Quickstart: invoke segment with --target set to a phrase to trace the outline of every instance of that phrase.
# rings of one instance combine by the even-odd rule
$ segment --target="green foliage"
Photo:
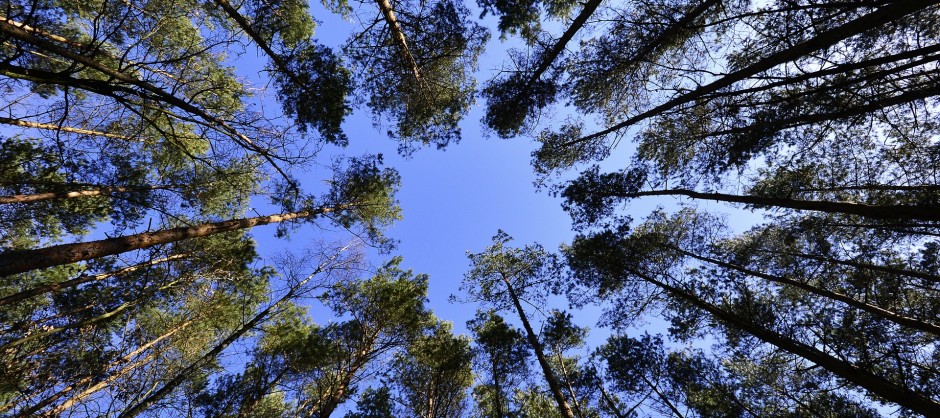
[[[357,410],[347,413],[343,418],[394,418],[393,412],[394,406],[389,388],[383,387],[376,389],[369,387],[361,394],[357,404]]]
[[[407,0],[392,3],[397,20],[407,44],[408,52],[402,51],[402,46],[389,40],[389,22],[382,20],[381,13],[372,28],[351,38],[345,50],[354,68],[361,100],[373,111],[377,122],[387,120],[396,127],[387,131],[389,135],[401,141],[400,152],[408,154],[418,146],[432,144],[441,149],[460,139],[457,123],[468,111],[473,101],[476,84],[472,74],[488,37],[485,28],[468,19],[469,11],[462,3],[454,0],[419,1]]]
[[[519,385],[528,376],[530,349],[522,333],[505,322],[503,318],[491,309],[486,312],[478,311],[476,317],[467,323],[468,328],[474,335],[474,365],[484,379],[473,388],[473,396],[477,415],[484,417],[495,417],[516,416],[518,406],[512,403],[512,390]]]
[[[409,415],[432,418],[441,418],[459,416],[466,410],[466,393],[473,381],[473,374],[471,368],[472,356],[469,338],[452,335],[452,326],[449,322],[437,321],[426,329],[425,333],[408,345],[405,352],[397,355],[394,360],[390,380],[398,389],[400,396],[399,402]]]

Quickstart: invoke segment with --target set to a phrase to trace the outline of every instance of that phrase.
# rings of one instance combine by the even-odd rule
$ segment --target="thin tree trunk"
[[[746,332],[764,342],[810,361],[839,377],[868,391],[875,395],[925,416],[940,416],[940,403],[918,392],[913,391],[858,367],[849,362],[834,357],[813,347],[752,323],[748,320],[720,308],[705,301],[690,293],[657,280],[649,275],[635,271],[629,271],[635,276],[662,289],[674,298],[687,302],[707,312],[721,322]]]
[[[685,189],[643,191],[634,193],[616,193],[611,195],[626,198],[634,198],[650,196],[683,196],[703,200],[712,200],[722,202],[741,203],[758,207],[776,208],[783,208],[830,213],[836,213],[861,216],[875,219],[890,220],[917,220],[940,221],[940,208],[928,206],[894,205],[872,205],[860,203],[819,201],[731,194],[699,192]]]
[[[0,117],[0,123],[5,124],[23,127],[39,129],[73,133],[85,135],[99,136],[108,138],[124,140],[125,141],[136,141],[129,137],[122,135],[86,129],[67,126],[61,126],[57,124],[50,124],[27,121],[19,119]]]
[[[11,304],[36,296],[50,292],[76,287],[82,284],[103,280],[108,278],[125,274],[144,268],[171,261],[185,258],[190,256],[190,253],[176,254],[167,257],[156,259],[130,266],[117,270],[100,274],[87,276],[82,276],[69,280],[61,282],[49,284],[37,287],[4,297],[0,299],[0,306]]]
[[[405,63],[410,66],[410,70],[415,78],[416,81],[420,83],[422,80],[420,69],[408,46],[407,41],[395,14],[392,6],[389,0],[376,0],[378,6],[391,33],[393,41],[396,45]]]
[[[257,226],[297,219],[309,218],[333,211],[335,208],[318,208],[318,209],[258,217],[231,220],[188,227],[181,227],[151,232],[147,232],[95,241],[58,245],[39,249],[8,252],[0,255],[0,277],[21,273],[33,270],[83,261],[193,238],[210,236],[215,234],[251,228]]]
[[[555,347],[556,357],[560,367],[565,385],[574,405],[573,409],[579,418],[584,418],[584,416],[579,399],[571,383],[566,366],[565,367],[564,359],[557,347]]]
[[[562,416],[566,418],[575,418],[573,411],[565,399],[561,389],[561,386],[554,374],[545,356],[540,343],[531,326],[524,311],[513,286],[505,275],[501,274],[502,281],[504,282],[526,332],[527,338],[535,353],[544,375]]]
[[[76,403],[105,387],[111,382],[153,359],[156,353],[144,359],[113,373],[109,373],[108,377],[100,380],[92,386],[84,390],[53,409],[42,414],[44,416],[57,416]],[[18,412],[17,416],[29,417],[77,388],[90,383],[100,376],[88,375],[31,407]],[[128,362],[154,345],[178,332],[194,322],[194,319],[189,319],[166,332],[110,364],[108,369]]]
[[[772,275],[749,269],[745,267],[692,253],[671,245],[663,245],[662,247],[674,250],[684,255],[704,262],[777,283],[794,287],[825,298],[839,301],[845,304],[902,326],[922,331],[940,337],[940,326],[925,322],[898,314],[892,311],[857,300],[849,296],[820,288],[793,279]]]
[[[92,190],[83,190],[64,192],[53,192],[0,196],[0,204],[26,203],[30,203],[49,200],[101,196],[105,196],[117,193],[125,193],[158,190],[166,190],[171,188],[170,186],[158,185],[153,186],[113,186],[103,187]]]
[[[312,273],[292,287],[285,295],[258,313],[250,320],[244,324],[198,359],[178,372],[175,376],[167,381],[158,389],[147,395],[143,400],[121,412],[117,418],[126,418],[135,417],[145,411],[151,406],[162,399],[178,387],[197,370],[215,358],[230,345],[267,318],[275,308],[295,297],[298,291],[311,280],[322,272],[349,247],[348,246],[341,249],[331,257],[319,265]]]
[[[215,0],[216,4],[220,6],[232,20],[234,20],[245,33],[253,40],[256,45],[264,51],[275,65],[279,71],[288,76],[297,88],[306,90],[307,86],[287,64],[281,56],[275,53],[267,41],[262,38],[251,26],[250,22],[242,15],[238,11],[228,0]]]
[[[937,4],[937,0],[928,1],[896,1],[867,14],[821,33],[809,39],[760,59],[756,63],[725,75],[709,84],[701,86],[690,92],[680,95],[661,104],[601,131],[567,142],[561,146],[568,146],[605,136],[684,104],[692,102],[704,96],[735,84],[759,73],[785,63],[790,62],[811,53],[913,13],[917,12]]]
[[[12,341],[0,346],[0,350],[7,350],[38,338],[49,336],[65,330],[84,327],[90,325],[100,322],[109,320],[135,305],[142,300],[146,300],[156,293],[172,288],[184,280],[181,278],[146,292],[143,296],[132,302],[125,302],[113,309],[97,316],[59,327],[48,329],[40,332],[30,333],[24,337],[17,340]]]
[[[940,284],[940,276],[921,272],[866,263],[847,260],[836,259],[834,258],[802,253],[782,252],[781,254],[805,258],[817,261],[875,271],[896,275],[922,279],[931,282]],[[775,254],[779,254],[776,252],[760,251]]]
[[[525,86],[526,89],[530,88],[532,84],[539,80],[544,73],[551,66],[574,36],[586,23],[602,2],[602,0],[587,0],[578,16],[569,24],[567,29],[547,53],[542,57],[538,67],[533,72],[529,78]]]
[[[667,407],[678,418],[686,418],[681,412],[669,398],[663,393],[659,389],[655,382],[650,381],[645,375],[641,374],[640,375],[641,378],[647,385]]]
[[[603,382],[598,378],[595,379],[595,384],[598,389],[601,393],[602,397],[608,405],[611,411],[618,418],[626,418],[626,415],[621,412],[616,402],[612,398],[604,387]]]

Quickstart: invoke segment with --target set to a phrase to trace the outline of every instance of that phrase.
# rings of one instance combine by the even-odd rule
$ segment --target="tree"
[[[371,12],[372,19],[363,19],[364,31],[351,37],[344,50],[355,70],[360,98],[372,111],[378,123],[385,119],[396,126],[394,130],[388,130],[389,135],[402,141],[399,150],[407,154],[416,148],[413,142],[423,145],[435,144],[439,149],[459,140],[458,121],[465,115],[473,101],[475,82],[472,76],[478,58],[488,37],[486,29],[467,19],[469,11],[462,3],[452,0],[417,1],[409,0],[402,1],[376,0],[376,9]],[[344,1],[337,3],[342,10],[348,7]]]
[[[407,346],[406,350],[395,357],[389,379],[397,389],[400,403],[408,416],[423,418],[441,418],[459,416],[466,410],[466,392],[471,387],[473,378],[471,367],[472,356],[469,339],[465,337],[452,335],[451,323],[438,320],[426,329],[423,335]]]
[[[472,299],[494,305],[498,309],[513,308],[521,321],[529,344],[534,353],[558,408],[563,417],[574,418],[574,413],[562,391],[562,387],[534,330],[522,305],[523,300],[530,304],[529,299],[538,300],[545,297],[545,287],[540,285],[547,281],[551,261],[548,253],[538,245],[534,245],[521,248],[510,248],[505,246],[511,241],[511,237],[502,231],[493,237],[493,244],[480,254],[467,254],[471,261],[472,267],[465,277],[462,288]]]
[[[380,268],[370,279],[343,280],[328,286],[320,300],[339,317],[348,317],[349,320],[321,326],[311,324],[304,309],[289,310],[265,326],[263,338],[243,374],[222,378],[214,390],[202,395],[208,416],[233,413],[243,417],[253,414],[258,401],[276,393],[292,404],[284,407],[286,412],[325,418],[331,416],[339,406],[355,394],[358,387],[382,372],[377,364],[403,349],[421,333],[432,318],[424,306],[427,289],[427,277],[423,275],[415,277],[411,272],[399,269],[400,258],[396,258]]]
[[[512,389],[519,387],[528,374],[529,347],[526,339],[519,331],[508,324],[495,311],[491,310],[486,312],[478,311],[476,317],[467,324],[474,337],[474,365],[486,379],[474,388],[473,393],[476,407],[480,416],[497,418],[515,416],[516,412],[511,402]]]
[[[714,236],[714,221],[687,211],[671,219],[658,215],[631,233],[606,231],[578,239],[568,252],[569,261],[578,278],[602,294],[649,294],[645,287],[664,298],[677,334],[689,336],[699,335],[701,323],[708,317],[712,318],[711,326],[721,330],[729,346],[746,353],[756,348],[748,339],[773,346],[818,365],[839,378],[865,389],[874,395],[921,413],[927,413],[938,404],[932,399],[936,388],[899,377],[932,372],[924,359],[908,354],[932,340],[909,336],[917,333],[902,329],[893,331],[883,318],[856,315],[848,309],[830,307],[834,301],[793,292],[786,288],[776,290],[765,282],[753,282],[741,277],[740,271],[721,268],[683,268],[686,254],[655,243],[666,239],[680,240],[701,248],[717,244],[701,238]],[[882,349],[891,357],[890,365],[873,352]],[[806,338],[807,335],[833,335],[824,339]],[[891,338],[897,333],[907,335],[897,339]],[[636,314],[624,311],[627,317]]]

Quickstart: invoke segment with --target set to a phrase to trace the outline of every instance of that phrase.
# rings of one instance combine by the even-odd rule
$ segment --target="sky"
[[[399,243],[396,249],[385,255],[370,251],[369,261],[376,266],[395,255],[403,257],[402,267],[429,275],[429,306],[440,318],[454,322],[456,333],[466,333],[465,322],[473,317],[477,306],[469,304],[453,304],[448,301],[451,295],[458,294],[463,275],[469,268],[467,252],[482,252],[500,228],[515,238],[514,243],[520,246],[536,241],[552,251],[573,237],[568,216],[561,208],[560,201],[545,191],[537,192],[533,183],[537,179],[530,166],[531,152],[537,147],[533,140],[524,138],[505,140],[489,135],[480,128],[485,102],[479,98],[461,124],[462,140],[441,150],[430,147],[419,150],[406,158],[397,153],[398,144],[373,125],[371,116],[367,109],[358,109],[343,123],[350,142],[347,148],[331,151],[351,156],[382,153],[386,166],[395,168],[401,176],[401,187],[397,195],[404,217],[385,232]],[[312,3],[312,13],[319,22],[315,36],[318,41],[330,46],[339,46],[358,23],[343,20],[322,9],[318,3]],[[276,242],[273,236],[274,227],[257,228],[253,233],[263,257],[273,255],[282,248],[315,241],[318,231],[307,227],[292,235],[288,242]],[[480,62],[477,80],[486,80],[499,69],[506,48],[512,45],[512,41],[500,41],[498,34],[494,33]],[[250,52],[239,60],[239,72],[255,78],[259,75],[246,73],[263,65],[264,57]],[[318,173],[310,173],[303,181],[314,182]],[[485,25],[495,27],[493,18],[486,18]],[[471,18],[480,14],[473,9]]]
[[[532,138],[501,139],[488,133],[481,122],[486,101],[479,97],[461,123],[462,140],[443,149],[423,148],[406,158],[397,154],[398,143],[384,135],[384,129],[374,127],[368,109],[358,109],[343,123],[350,142],[348,148],[331,151],[350,156],[382,153],[387,166],[395,168],[401,176],[401,189],[397,195],[404,217],[385,232],[400,243],[391,254],[370,253],[369,262],[378,266],[393,256],[403,256],[402,267],[430,275],[428,305],[438,317],[453,322],[456,333],[467,333],[465,322],[473,318],[478,305],[450,302],[450,295],[461,295],[459,288],[464,275],[470,268],[467,252],[481,253],[500,229],[514,237],[513,246],[521,246],[537,242],[552,252],[574,237],[569,216],[561,209],[561,199],[551,196],[547,189],[537,190],[534,184],[537,178],[530,164],[532,151],[538,146]],[[519,41],[500,39],[493,17],[488,15],[481,23],[492,30],[490,40],[479,62],[477,80],[481,84],[499,71],[508,48],[520,45]],[[325,11],[319,3],[311,3],[312,13],[319,22],[314,38],[327,45],[337,48],[358,25]],[[279,242],[273,238],[273,226],[256,229],[253,234],[259,242],[262,256],[270,255],[282,248],[315,241],[321,231],[305,228],[292,235],[289,241]],[[587,343],[593,347],[599,346],[610,332],[596,327],[601,308],[588,306],[574,312],[577,325],[593,328]],[[644,198],[630,204],[629,211],[635,220],[640,220],[657,206],[675,209],[677,198]],[[633,146],[627,138],[602,165],[606,170],[627,164]],[[635,332],[665,333],[665,322],[653,319]],[[250,52],[241,58],[248,61],[238,69],[245,71],[262,67],[265,58],[259,54],[252,63]],[[315,322],[327,322],[326,311],[311,310]],[[567,309],[567,302],[562,298],[551,299],[552,308]],[[756,221],[758,216],[739,210],[736,216]],[[472,0],[467,2],[473,19],[480,15]],[[514,312],[503,312],[509,321],[518,324]],[[562,111],[550,116],[560,120],[570,116]],[[532,311],[532,322],[539,324],[542,319]],[[314,172],[305,181],[309,185],[316,180]],[[585,121],[589,132],[593,127],[590,121]],[[750,224],[736,219],[738,225]]]

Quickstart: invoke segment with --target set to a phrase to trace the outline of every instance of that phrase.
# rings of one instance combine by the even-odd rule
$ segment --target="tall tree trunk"
[[[50,192],[30,194],[24,194],[0,196],[0,204],[27,203],[59,199],[79,198],[84,197],[107,196],[116,193],[123,193],[158,190],[166,190],[172,188],[169,186],[155,185],[157,186],[122,186],[104,187],[92,190],[81,190],[65,192]]]
[[[940,276],[916,271],[866,263],[848,260],[844,260],[804,253],[782,252],[773,252],[761,250],[761,252],[794,256],[822,262],[870,270],[896,275],[922,279],[931,282],[940,284]]]
[[[127,141],[136,141],[135,139],[122,135],[81,128],[36,122],[27,121],[22,119],[17,119],[0,117],[0,124],[5,124],[23,127],[54,131],[59,132],[66,132],[84,135],[98,136]]]
[[[272,48],[267,41],[262,38],[251,26],[250,22],[227,0],[215,0],[216,4],[233,20],[237,23],[239,27],[253,40],[255,44],[265,52],[280,72],[284,73],[294,83],[297,88],[306,90],[307,86],[287,64],[281,56],[274,52]]]
[[[938,0],[926,1],[898,1],[892,2],[872,12],[818,34],[811,38],[785,49],[771,54],[744,68],[727,74],[708,84],[699,87],[692,91],[675,97],[661,104],[598,132],[571,141],[561,146],[568,146],[602,137],[684,104],[690,103],[706,95],[720,90],[774,67],[793,61],[813,52],[827,47],[895,20],[937,4]]]
[[[742,266],[695,254],[671,245],[662,245],[663,248],[670,249],[687,256],[704,262],[777,283],[798,288],[818,296],[842,302],[850,306],[886,320],[893,322],[901,326],[916,329],[940,337],[940,326],[907,317],[886,309],[863,302],[846,295],[824,289],[793,279],[768,274],[758,271],[752,270]]]
[[[189,257],[192,253],[185,253],[183,254],[176,254],[161,258],[155,259],[113,271],[95,275],[81,276],[61,282],[44,285],[23,291],[1,298],[0,299],[0,306],[11,304],[36,296],[47,293],[76,287],[83,284],[103,280],[107,278],[123,275],[144,268],[171,261]]]
[[[501,278],[504,283],[511,298],[526,332],[527,338],[531,346],[542,369],[545,378],[551,392],[556,402],[561,415],[566,418],[575,418],[573,411],[565,399],[561,389],[561,386],[551,369],[540,343],[530,324],[519,300],[515,290],[507,277],[501,273]]]
[[[58,245],[39,249],[7,252],[0,255],[0,277],[21,273],[37,269],[73,263],[126,252],[197,237],[204,237],[220,233],[251,228],[257,226],[297,219],[309,218],[333,211],[335,208],[320,208],[310,210],[258,217],[231,220],[188,227],[180,227],[152,232],[148,232],[88,242]]]
[[[836,358],[811,346],[755,324],[746,319],[722,309],[705,301],[690,293],[660,281],[642,272],[629,271],[635,276],[662,289],[672,297],[695,306],[709,313],[715,318],[731,327],[742,330],[764,342],[812,362],[838,377],[867,390],[873,394],[925,416],[940,416],[940,403],[920,393],[916,392],[862,369],[847,361]]]
[[[940,208],[933,206],[890,205],[871,205],[862,203],[803,200],[796,199],[719,193],[701,192],[685,189],[670,189],[664,190],[643,191],[634,193],[614,193],[610,196],[633,198],[652,196],[685,196],[695,199],[747,204],[758,207],[791,209],[855,215],[876,219],[889,220],[917,220],[940,221]]]
[[[532,84],[538,81],[564,50],[566,46],[587,21],[591,17],[603,0],[587,0],[578,16],[569,24],[567,29],[546,54],[542,56],[539,65],[531,75],[525,85],[525,89],[530,88]],[[712,2],[717,0],[708,0]]]
[[[395,14],[392,6],[389,0],[375,0],[391,33],[392,39],[396,45],[405,63],[410,66],[410,70],[418,83],[422,83],[422,78],[420,68],[417,62],[411,52],[404,34]]]

